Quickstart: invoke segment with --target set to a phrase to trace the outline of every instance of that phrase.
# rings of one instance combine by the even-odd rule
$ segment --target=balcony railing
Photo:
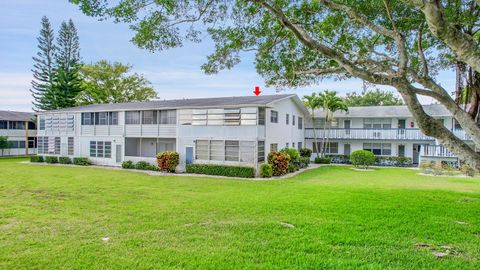
[[[452,153],[447,149],[447,148],[442,145],[422,145],[420,151],[420,156],[425,157],[445,157],[452,158],[457,157]]]
[[[386,129],[375,129],[353,128],[348,129],[342,128],[333,128],[329,130],[319,128],[315,130],[317,138],[324,138],[324,133],[326,133],[326,137],[333,139],[348,139],[363,140],[361,139],[370,140],[404,140],[427,141],[434,141],[435,138],[426,135],[421,132],[420,129],[411,128],[401,129],[396,128]],[[453,130],[454,134],[459,138],[463,140],[470,140],[463,130]],[[314,139],[313,128],[305,128],[305,137],[308,139]]]

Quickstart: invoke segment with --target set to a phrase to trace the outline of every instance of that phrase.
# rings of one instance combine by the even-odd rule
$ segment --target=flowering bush
[[[290,160],[290,156],[288,154],[280,152],[272,152],[268,154],[268,163],[272,165],[272,169],[274,177],[275,176],[280,176],[285,174],[288,173],[289,164]]]
[[[157,155],[157,161],[158,167],[160,171],[175,172],[176,167],[179,165],[179,155],[177,152],[171,151],[166,151],[158,154]]]

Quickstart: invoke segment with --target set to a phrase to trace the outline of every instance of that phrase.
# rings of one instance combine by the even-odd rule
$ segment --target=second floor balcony
[[[433,141],[436,139],[422,133],[420,129],[414,128],[410,128],[400,129],[396,128],[382,129],[349,128],[333,128],[325,130],[321,128],[315,128],[316,138],[342,139],[359,140],[402,140],[425,141]],[[452,131],[457,137],[463,140],[471,140],[469,136],[465,134],[464,130],[458,129]],[[314,132],[313,128],[305,128],[305,139],[314,139]]]

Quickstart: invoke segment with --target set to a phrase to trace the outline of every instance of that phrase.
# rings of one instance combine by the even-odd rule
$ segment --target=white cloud
[[[32,98],[30,92],[29,92],[32,75],[28,73],[16,73],[0,72],[0,110],[7,110],[31,111],[32,105],[31,106]]]

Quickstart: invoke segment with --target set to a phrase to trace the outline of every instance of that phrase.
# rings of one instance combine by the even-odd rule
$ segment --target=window
[[[176,124],[176,110],[161,110],[163,111],[159,111],[160,115],[160,119],[159,123],[162,124]],[[191,122],[191,113],[190,116],[189,122]]]
[[[28,129],[31,130],[35,130],[36,128],[36,124],[33,122],[28,122]]]
[[[276,143],[272,144],[270,144],[270,152],[274,152],[278,151],[278,144]]]
[[[207,125],[207,111],[206,109],[202,109],[198,110],[198,109],[192,111],[192,125]]]
[[[225,150],[225,145],[223,140],[211,140],[210,143],[210,160],[215,160],[222,161],[225,159],[224,148]]]
[[[293,114],[292,116],[292,124],[294,127],[296,123],[295,119],[296,120],[295,116]]]
[[[111,158],[111,142],[107,141],[90,141],[90,157],[105,158]]]
[[[21,121],[9,121],[9,129],[20,130],[25,130],[26,126],[25,127],[25,122]]]
[[[125,124],[136,124],[136,125],[140,124],[140,111],[128,111],[126,112],[125,113]]]
[[[272,109],[271,114],[271,123],[278,123],[278,113],[277,111],[273,111]]]
[[[261,163],[265,162],[265,142],[263,141],[258,141],[257,146],[257,159],[259,163]]]
[[[256,125],[257,123],[257,108],[253,107],[249,107],[247,108],[241,108],[241,125]]]
[[[286,114],[286,125],[289,125],[289,114]]]
[[[109,125],[118,125],[118,112],[110,112],[108,113],[109,115]]]
[[[295,142],[292,142],[292,148],[295,149]]]
[[[8,129],[8,121],[0,121],[0,129]]]
[[[302,142],[298,142],[297,147],[298,145],[298,150],[300,151],[303,147],[303,143]]]
[[[251,162],[253,163],[255,159],[255,142],[253,141],[241,141],[239,142],[240,162]]]
[[[28,148],[36,148],[36,137],[28,137]]]
[[[61,138],[59,137],[55,137],[54,140],[54,153],[55,155],[59,155],[60,154],[61,146]]]
[[[82,116],[81,124],[84,125],[93,125],[94,123],[94,114],[92,113],[82,113],[81,118]]]
[[[207,140],[196,140],[195,155],[195,159],[202,160],[208,160],[209,158],[209,141]]]
[[[285,147],[288,148],[289,148],[289,143],[287,142]]]
[[[142,111],[142,124],[157,124],[157,111]]]
[[[239,141],[225,141],[225,160],[228,161],[239,161]]]
[[[240,125],[241,123],[241,109],[227,109],[221,110],[220,108],[219,112],[223,112],[220,114],[218,120],[217,118],[213,118],[213,122],[211,117],[213,116],[210,112],[212,110],[209,110],[209,121],[208,124],[211,125],[222,125],[223,123],[223,117],[225,120],[225,125]]]
[[[68,137],[68,154],[69,156],[73,156],[74,154],[74,137]]]
[[[194,110],[180,110],[179,113],[179,118],[180,125],[192,125],[193,111]],[[162,121],[161,119],[160,123]]]
[[[262,107],[263,108],[258,108],[258,125],[265,125],[266,111],[266,109]]]
[[[329,142],[325,148],[325,153],[328,154],[338,154],[338,142]],[[313,143],[313,149],[312,149],[314,153],[318,153],[322,152],[322,143],[320,142],[315,143],[317,144]],[[317,150],[318,148],[318,152]]]
[[[391,128],[391,119],[389,118],[365,118],[364,121],[364,128],[367,129],[387,129]]]
[[[338,123],[337,119],[333,119],[333,120],[327,123],[326,124],[326,120],[321,118],[315,118],[314,121],[315,128],[324,128],[326,126],[332,128],[336,128],[338,127]]]
[[[13,149],[21,149],[25,148],[26,144],[25,145],[25,141],[8,141],[8,148]]]
[[[302,117],[298,117],[298,128],[299,130],[303,129],[303,118]]]
[[[367,151],[371,151],[374,155],[391,155],[391,144],[389,143],[364,143],[363,145],[363,149]]]

